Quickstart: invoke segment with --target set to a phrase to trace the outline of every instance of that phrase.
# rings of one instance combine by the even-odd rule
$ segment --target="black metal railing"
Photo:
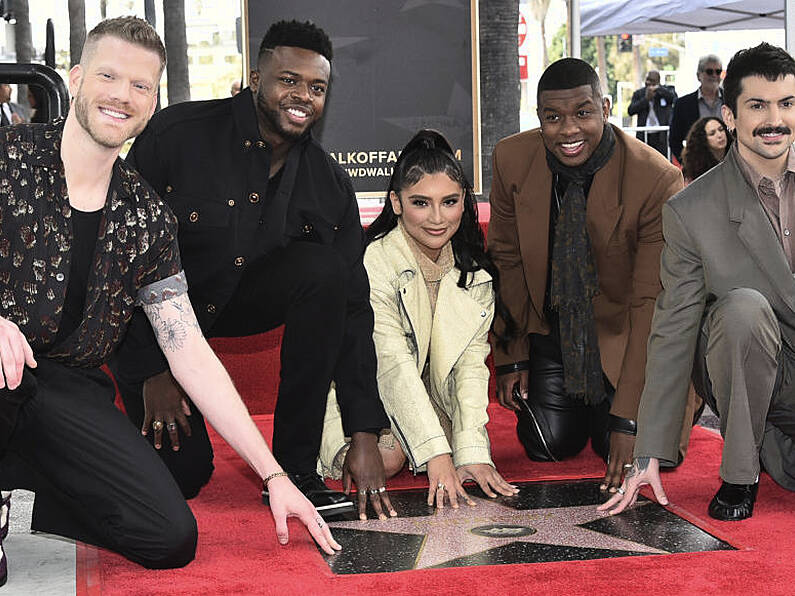
[[[0,63],[0,83],[35,85],[42,87],[47,94],[49,107],[49,119],[67,115],[69,108],[69,94],[63,79],[54,69],[42,64]]]

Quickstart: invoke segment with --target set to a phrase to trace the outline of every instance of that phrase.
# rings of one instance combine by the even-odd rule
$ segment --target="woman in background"
[[[723,160],[730,146],[731,136],[722,120],[716,117],[711,116],[699,119],[691,126],[686,139],[686,146],[682,153],[683,171],[685,184],[688,184]]]
[[[490,497],[516,494],[518,489],[505,481],[493,466],[486,429],[489,373],[485,360],[490,350],[488,336],[495,308],[503,309],[495,294],[497,271],[485,250],[473,191],[447,140],[438,132],[423,129],[408,142],[394,167],[383,211],[367,230],[368,245],[364,260],[371,286],[371,301],[375,318],[373,335],[378,363],[378,388],[392,425],[378,442],[388,477],[399,473],[407,459],[413,472],[426,471],[429,479],[428,504],[443,507],[446,499],[455,508],[460,498],[474,506],[461,483],[472,479]],[[324,475],[339,479],[346,449],[337,402],[331,389],[319,462]]]
[[[45,123],[49,121],[47,96],[44,90],[44,88],[36,85],[29,85],[27,94],[28,102],[31,108],[30,123]]]

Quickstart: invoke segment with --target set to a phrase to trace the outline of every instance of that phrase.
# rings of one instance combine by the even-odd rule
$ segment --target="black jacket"
[[[699,119],[698,94],[698,89],[694,92],[681,97],[675,102],[670,128],[669,141],[672,153],[681,163],[681,154],[684,142],[691,126]]]
[[[655,92],[653,99],[655,113],[661,126],[665,126],[669,124],[673,105],[677,97],[674,89],[668,86],[660,85]],[[634,91],[628,110],[628,114],[632,116],[637,114],[637,126],[646,126],[649,110],[649,103],[646,97],[646,87]]]
[[[362,260],[365,244],[356,199],[349,177],[310,135],[306,135],[292,147],[283,167],[277,192],[267,193],[271,150],[260,137],[252,94],[248,88],[233,98],[176,104],[155,115],[143,133],[136,140],[127,158],[178,216],[180,253],[189,284],[189,295],[202,330],[207,332],[230,300],[249,260],[296,240],[313,241],[337,250],[349,265],[349,292],[344,343],[334,377],[346,433],[384,428],[389,424],[377,391],[375,353],[372,339],[373,315],[369,300],[369,284]],[[146,322],[140,317],[118,357],[129,375],[134,367],[139,378],[146,378],[167,368]]]

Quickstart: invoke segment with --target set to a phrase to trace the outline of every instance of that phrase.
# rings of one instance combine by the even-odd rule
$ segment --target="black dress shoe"
[[[724,521],[738,521],[751,517],[758,490],[758,481],[753,484],[732,484],[724,481],[709,505],[708,511],[710,516],[716,519]]]
[[[335,514],[354,509],[354,504],[344,493],[332,490],[327,487],[320,476],[314,472],[305,473],[289,473],[288,477],[316,508],[321,515]],[[269,494],[267,486],[263,485],[262,500],[264,504],[269,505]]]

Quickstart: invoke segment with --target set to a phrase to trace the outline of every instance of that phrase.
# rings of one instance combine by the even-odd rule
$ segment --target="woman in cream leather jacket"
[[[370,281],[379,392],[391,421],[391,431],[381,435],[379,445],[388,476],[396,475],[407,462],[414,472],[427,471],[429,478],[428,504],[443,507],[446,499],[456,508],[460,499],[474,505],[461,484],[468,480],[476,481],[488,496],[516,494],[517,489],[506,482],[494,468],[486,428],[489,372],[484,362],[490,350],[488,336],[495,308],[494,279],[496,270],[485,252],[472,190],[446,139],[439,132],[422,130],[406,145],[395,165],[385,208],[367,231],[369,243],[364,260]],[[329,396],[319,466],[326,476],[341,477],[340,462],[344,460],[345,441],[333,388]]]

